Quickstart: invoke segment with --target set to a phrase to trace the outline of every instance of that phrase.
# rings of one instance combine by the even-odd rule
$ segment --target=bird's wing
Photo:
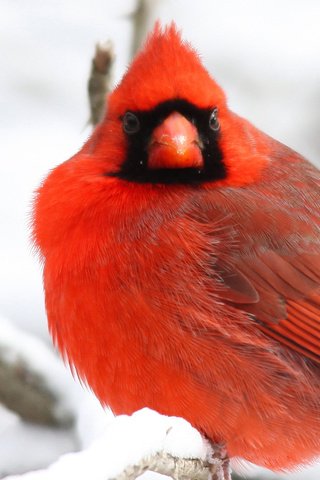
[[[320,363],[320,172],[297,155],[297,162],[287,167],[288,171],[281,171],[276,179],[272,175],[255,187],[232,188],[212,194],[211,203],[215,215],[225,216],[232,225],[231,238],[231,247],[226,244],[226,254],[217,259],[216,268],[225,287],[220,294],[223,300],[253,315],[259,327],[269,336],[310,358]],[[289,168],[296,170],[289,180],[281,180],[289,178]]]
[[[320,291],[319,287],[320,279],[320,256],[306,253],[298,255],[284,256],[274,251],[265,251],[261,255],[248,258],[242,258],[237,264],[236,268],[249,281],[256,291],[259,299],[256,303],[240,304],[235,299],[233,303],[241,308],[254,315],[257,320],[261,329],[267,334],[308,357],[320,362]],[[229,291],[229,298],[232,303],[232,296]]]

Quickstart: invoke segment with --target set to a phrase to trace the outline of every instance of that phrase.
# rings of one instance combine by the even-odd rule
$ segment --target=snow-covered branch
[[[74,419],[64,391],[64,386],[60,380],[63,367],[49,348],[39,339],[18,329],[5,319],[0,318],[0,403],[16,413],[24,420],[39,424],[63,427],[69,427]]]
[[[130,416],[119,416],[109,423],[103,435],[94,442],[89,448],[77,453],[64,455],[47,469],[28,473],[24,475],[8,477],[12,480],[55,480],[69,478],[77,478],[77,480],[133,480],[143,473],[150,470],[170,476],[175,479],[190,479],[207,480],[211,474],[213,480],[223,480],[223,462],[213,457],[213,452],[208,442],[187,422],[180,418],[163,416],[149,409],[143,409]]]

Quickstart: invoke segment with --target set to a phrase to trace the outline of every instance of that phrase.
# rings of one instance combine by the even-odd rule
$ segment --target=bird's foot
[[[230,460],[228,456],[226,447],[223,445],[211,444],[213,451],[212,459],[210,463],[212,463],[211,474],[211,480],[232,480],[231,473]]]

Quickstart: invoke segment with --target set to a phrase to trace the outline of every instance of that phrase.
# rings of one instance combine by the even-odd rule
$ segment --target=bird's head
[[[170,215],[178,210],[193,189],[213,189],[246,185],[256,181],[268,160],[267,150],[268,138],[243,119],[235,115],[228,109],[224,93],[203,66],[197,54],[181,37],[174,24],[163,30],[157,25],[142,50],[134,60],[120,83],[110,95],[107,101],[107,113],[84,146],[74,157],[53,169],[37,192],[34,211],[34,240],[48,263],[50,257],[58,275],[62,267],[61,262],[71,270],[75,264],[82,264],[84,258],[89,258],[89,262],[104,261],[106,253],[104,239],[117,234],[117,225],[121,224],[120,232],[141,232],[135,223],[147,224],[150,231],[158,225],[159,215]],[[101,255],[96,253],[101,247]]]
[[[248,183],[255,179],[264,163],[258,134],[254,140],[250,137],[251,125],[230,112],[227,106],[225,94],[218,84],[213,80],[202,64],[198,55],[191,46],[183,41],[174,24],[162,30],[158,23],[142,50],[134,60],[122,80],[109,97],[107,114],[97,133],[100,141],[93,140],[94,153],[103,155],[103,151],[109,152],[107,175],[120,178],[130,182],[161,184],[223,184],[232,185]]]

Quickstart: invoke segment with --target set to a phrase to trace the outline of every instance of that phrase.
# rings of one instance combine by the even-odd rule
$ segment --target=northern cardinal
[[[157,26],[119,84],[108,98],[107,113],[83,148],[73,157],[52,171],[38,190],[34,209],[34,239],[43,259],[46,306],[51,333],[62,354],[90,386],[102,403],[109,405],[116,414],[128,414],[146,406],[164,414],[184,417],[215,443],[225,444],[229,455],[243,458],[272,469],[288,469],[313,460],[320,452],[320,194],[319,171],[298,154],[260,131],[247,121],[229,110],[224,93],[202,65],[197,54],[181,37],[175,25],[163,29]]]

